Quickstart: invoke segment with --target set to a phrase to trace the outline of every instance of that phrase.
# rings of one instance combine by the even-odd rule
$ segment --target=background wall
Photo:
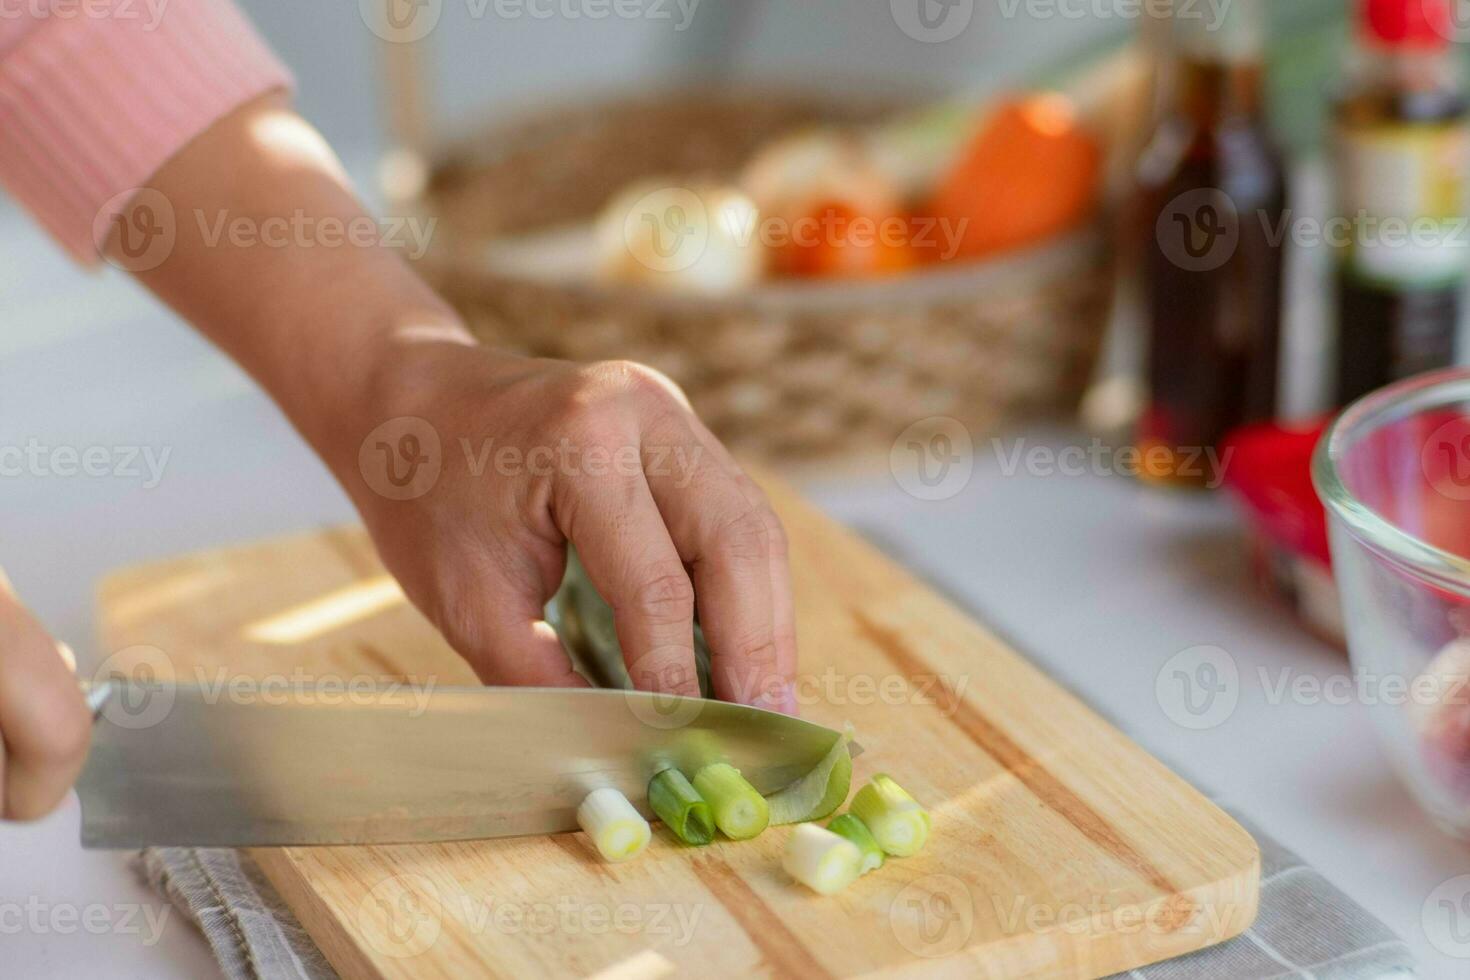
[[[417,17],[439,18],[424,42],[434,77],[435,103],[445,130],[470,126],[490,112],[549,97],[584,98],[602,89],[782,78],[837,86],[865,77],[942,90],[996,82],[1024,66],[1059,61],[1098,38],[1128,30],[1137,22],[1115,15],[1098,17],[1093,7],[1129,6],[1084,0],[953,0],[949,9],[938,0],[418,0]],[[361,8],[392,2],[406,12],[415,0],[342,0],[329,4],[242,0],[242,5],[299,76],[301,106],[347,157],[373,153],[384,136],[377,118],[382,92],[382,41],[366,26]],[[914,39],[898,24],[901,17],[918,24],[915,12],[920,2],[932,5],[941,36],[956,35],[940,43]],[[604,9],[638,10],[642,16],[589,19],[600,2]],[[573,19],[558,13],[565,8],[579,15]]]

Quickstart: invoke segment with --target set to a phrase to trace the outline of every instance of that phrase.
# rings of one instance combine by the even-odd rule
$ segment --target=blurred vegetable
[[[804,132],[772,143],[747,166],[740,185],[760,207],[775,272],[782,276],[847,278],[879,276],[901,271],[915,265],[910,224],[905,216],[900,188],[877,166],[861,133],[824,129]]]
[[[769,144],[747,166],[740,180],[740,189],[754,201],[765,218],[788,223],[811,214],[822,203],[839,202],[865,214],[898,212],[902,198],[894,182],[880,171],[859,134],[835,129],[808,130]]]
[[[600,273],[609,280],[655,286],[665,290],[715,294],[737,292],[759,281],[764,271],[766,253],[760,233],[760,215],[751,199],[737,189],[710,182],[680,182],[670,179],[643,182],[627,189],[607,205],[597,223],[597,243]]]
[[[961,237],[959,255],[974,258],[1030,245],[1079,225],[1093,213],[1099,198],[1103,160],[1101,146],[1084,128],[1072,103],[1064,96],[1052,94],[1025,97],[1000,105],[962,153],[935,193],[927,213],[950,224]]]
[[[779,275],[802,278],[876,278],[908,270],[917,264],[917,254],[913,246],[913,228],[908,218],[896,213],[864,213],[851,205],[831,201],[820,204],[812,213],[797,218],[791,225],[789,239],[773,254],[773,267]]]

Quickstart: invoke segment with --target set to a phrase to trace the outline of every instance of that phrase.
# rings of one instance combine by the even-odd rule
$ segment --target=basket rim
[[[665,312],[818,313],[862,307],[886,315],[896,306],[930,307],[952,301],[974,302],[981,289],[987,298],[1026,293],[1085,262],[1094,264],[1107,257],[1107,220],[1100,214],[1093,219],[1051,239],[988,259],[961,260],[876,279],[806,280],[769,280],[730,294],[664,291],[633,284],[534,276],[515,269],[498,268],[483,254],[440,255],[422,260],[450,273],[546,289],[583,302],[614,303],[621,309]]]

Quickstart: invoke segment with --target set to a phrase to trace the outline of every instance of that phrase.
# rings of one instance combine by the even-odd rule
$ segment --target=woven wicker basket
[[[957,418],[977,433],[1020,419],[1074,411],[1091,373],[1110,305],[1112,279],[1106,236],[1098,226],[1003,261],[946,265],[887,280],[853,283],[773,283],[732,298],[690,298],[589,282],[553,282],[508,272],[486,260],[487,248],[495,239],[589,220],[615,194],[641,178],[662,174],[732,175],[760,146],[805,124],[866,122],[892,107],[729,94],[621,101],[572,110],[555,110],[489,130],[435,166],[415,206],[440,219],[429,251],[420,261],[421,269],[487,342],[532,354],[578,360],[631,358],[658,367],[682,385],[706,423],[735,450],[772,461],[809,460],[889,448],[895,436],[916,421],[937,415]]]

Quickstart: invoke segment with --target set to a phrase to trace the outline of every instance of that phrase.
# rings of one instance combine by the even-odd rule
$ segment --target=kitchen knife
[[[772,712],[716,701],[604,689],[444,688],[421,686],[234,688],[145,683],[114,678],[88,691],[97,714],[89,758],[77,785],[82,807],[82,842],[85,847],[320,845],[377,844],[492,838],[576,830],[576,807],[593,788],[615,786],[648,816],[646,789],[651,777],[671,764],[689,772],[709,761],[729,761],[764,795],[783,788],[815,769],[842,736],[836,731]]]

